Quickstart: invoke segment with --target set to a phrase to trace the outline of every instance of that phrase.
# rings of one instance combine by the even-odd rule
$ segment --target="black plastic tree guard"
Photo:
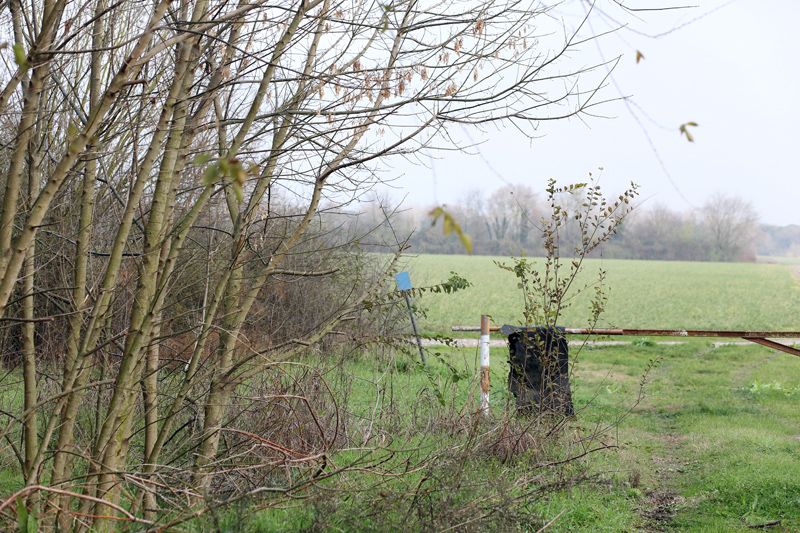
[[[522,414],[540,415],[549,413],[570,416],[574,415],[569,379],[569,361],[568,344],[563,327],[553,328],[539,327],[530,329],[504,325],[501,330],[504,335],[508,335],[510,368],[508,382],[509,389],[515,396],[518,411]]]

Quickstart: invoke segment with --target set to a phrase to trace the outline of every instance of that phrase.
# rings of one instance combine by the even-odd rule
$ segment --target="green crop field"
[[[604,260],[587,260],[577,288],[596,280],[599,269],[607,271],[605,290],[608,297],[607,308],[598,327],[703,329],[800,330],[800,283],[794,278],[791,266],[782,264],[753,264]],[[452,325],[478,325],[480,314],[490,314],[495,324],[517,324],[521,317],[522,297],[513,274],[497,267],[493,261],[509,263],[509,258],[478,256],[421,255],[409,261],[408,268],[415,286],[433,284],[450,277],[450,272],[455,271],[475,286],[454,295],[426,294],[420,303],[427,308],[427,318],[421,321],[426,333],[448,334]],[[559,324],[568,327],[585,327],[589,316],[587,295],[574,297]]]

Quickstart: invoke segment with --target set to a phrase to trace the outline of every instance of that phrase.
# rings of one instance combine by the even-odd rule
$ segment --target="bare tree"
[[[487,229],[494,239],[507,239],[514,242],[523,247],[527,246],[530,234],[533,229],[531,221],[536,221],[541,218],[542,213],[537,203],[536,193],[528,186],[520,184],[506,185],[493,191],[487,201]]]
[[[705,202],[701,210],[712,253],[712,259],[722,261],[734,261],[746,259],[743,255],[750,251],[758,229],[758,216],[751,203],[742,198],[728,195],[718,192]]]

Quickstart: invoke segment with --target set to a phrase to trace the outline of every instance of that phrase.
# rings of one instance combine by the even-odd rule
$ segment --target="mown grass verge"
[[[635,375],[651,357],[659,357],[659,365],[650,373],[646,396],[620,424],[621,449],[598,460],[594,467],[609,471],[609,479],[620,497],[637,499],[638,531],[752,531],[752,526],[775,523],[780,531],[800,531],[800,413],[797,408],[800,398],[800,359],[759,347],[729,346],[713,348],[705,341],[673,346],[602,348],[585,352],[576,377],[588,389],[601,390],[589,415],[600,418],[620,410],[612,396],[631,393],[635,386]]]

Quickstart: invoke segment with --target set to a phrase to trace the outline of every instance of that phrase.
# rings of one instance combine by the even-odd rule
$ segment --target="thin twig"
[[[539,529],[536,533],[541,533],[551,526],[558,518],[564,514],[567,509],[567,507],[564,508],[564,509],[549,522]]]

